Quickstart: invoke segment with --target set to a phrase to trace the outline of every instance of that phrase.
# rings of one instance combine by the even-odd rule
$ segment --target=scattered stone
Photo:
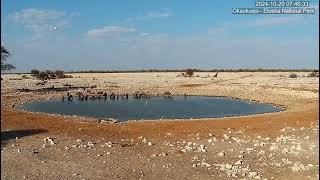
[[[221,152],[217,154],[220,156],[225,156],[225,152]]]
[[[224,134],[223,133],[223,138],[226,140],[230,139],[230,137],[228,135]]]
[[[235,164],[235,165],[239,165],[243,164],[243,160],[238,160]]]
[[[44,140],[46,145],[51,145],[51,146],[55,144],[52,138],[48,137],[44,138]]]
[[[259,175],[258,174],[257,172],[249,172],[248,175],[249,178],[253,177],[253,178]]]

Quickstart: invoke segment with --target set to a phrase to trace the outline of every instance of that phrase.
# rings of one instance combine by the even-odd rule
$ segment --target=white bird
[[[57,27],[55,26],[54,25],[53,30],[57,30]]]

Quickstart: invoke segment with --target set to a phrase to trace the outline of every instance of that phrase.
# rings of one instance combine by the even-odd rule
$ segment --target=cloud
[[[129,27],[113,26],[106,26],[106,27],[95,29],[89,30],[87,33],[89,37],[100,37],[113,36],[118,35],[123,33],[127,33],[134,32],[137,30],[134,28]]]
[[[50,10],[42,9],[35,9],[31,8],[29,9],[25,9],[20,11],[14,12],[8,15],[9,19],[13,21],[15,23],[21,25],[26,29],[32,32],[37,33],[43,33],[48,32],[54,30],[60,30],[64,28],[69,22],[70,18],[77,16],[79,16],[79,13],[70,13],[70,14],[63,11]]]
[[[247,22],[246,25],[246,26],[253,27],[267,27],[271,26],[278,25],[290,24],[299,22],[304,19],[303,18],[302,16],[294,16],[290,15],[292,16],[280,17],[271,17],[259,18],[255,20]]]
[[[146,20],[155,19],[166,18],[172,16],[172,12],[168,9],[162,9],[164,10],[157,11],[153,11],[142,14],[144,15],[139,15],[134,17],[130,17],[125,20],[129,21],[137,21]]]
[[[143,37],[150,35],[150,33],[140,33],[140,36]]]
[[[249,20],[243,21],[231,22],[227,22],[221,25],[219,25],[209,28],[208,33],[208,34],[215,35],[220,35],[224,33],[228,32],[228,30],[251,28],[263,28],[270,27],[287,25],[296,24],[301,22],[308,19],[306,18],[308,17],[289,15],[291,16],[280,16],[274,17],[276,16],[268,17],[261,17]]]

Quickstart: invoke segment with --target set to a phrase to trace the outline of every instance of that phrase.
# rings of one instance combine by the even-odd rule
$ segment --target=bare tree
[[[6,63],[7,58],[12,54],[5,48],[6,47],[1,46],[1,71],[3,71],[15,69],[15,68],[16,67],[11,64]]]

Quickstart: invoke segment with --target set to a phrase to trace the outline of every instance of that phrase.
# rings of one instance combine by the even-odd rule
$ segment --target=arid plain
[[[181,77],[179,72],[157,73],[72,73],[73,78],[55,79],[50,80],[44,85],[36,85],[40,80],[22,78],[22,74],[12,74],[2,75],[1,88],[1,178],[8,179],[319,179],[319,77],[308,77],[309,72],[297,72],[298,78],[289,78],[290,72],[220,72],[217,78],[213,78],[215,73],[195,73],[194,77]],[[282,112],[228,118],[210,119],[197,119],[146,121],[131,121],[123,123],[101,122],[91,118],[61,116],[38,113],[24,112],[16,108],[19,104],[34,100],[56,98],[60,98],[68,92],[44,91],[38,89],[53,87],[58,88],[68,85],[72,87],[81,86],[98,86],[90,90],[94,93],[99,91],[132,94],[138,91],[154,95],[161,95],[167,91],[175,95],[191,95],[224,96],[284,106],[286,110]],[[78,89],[68,91],[75,95]],[[28,88],[29,92],[20,91]]]

